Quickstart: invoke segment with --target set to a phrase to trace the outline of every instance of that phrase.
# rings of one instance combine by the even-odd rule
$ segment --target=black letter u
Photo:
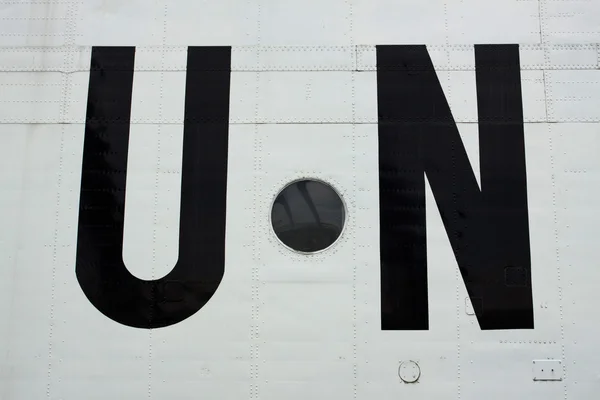
[[[157,328],[175,324],[189,317],[202,308],[215,293],[224,275],[227,171],[231,47],[192,47],[188,48],[181,189],[179,241],[179,259],[171,271],[161,279],[146,281],[133,276],[126,268],[122,256],[128,148],[135,51],[135,47],[95,47],[92,51],[83,157],[78,228],[76,270],[77,279],[85,295],[98,310],[110,319],[125,325],[142,328]]]

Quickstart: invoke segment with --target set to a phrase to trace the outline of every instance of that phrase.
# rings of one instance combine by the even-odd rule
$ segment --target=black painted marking
[[[80,286],[93,305],[106,316],[124,325],[142,328],[157,328],[175,324],[189,317],[202,308],[215,293],[224,275],[226,203],[231,47],[192,47],[188,48],[182,170],[179,258],[172,271],[162,278],[150,281],[139,280],[126,269],[122,257],[126,180],[135,47],[94,47],[92,53],[83,157],[77,249],[76,273]]]
[[[519,51],[518,45],[475,45],[477,95],[479,124],[481,191],[471,167],[456,124],[425,46],[391,46],[377,46],[377,74],[379,126],[380,222],[382,330],[428,330],[428,303],[425,194],[425,173],[428,179],[481,329],[528,329],[534,326],[532,297],[526,173]]]

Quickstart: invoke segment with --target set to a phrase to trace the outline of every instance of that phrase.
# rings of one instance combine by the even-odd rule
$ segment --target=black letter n
[[[518,45],[475,45],[477,96],[479,123],[481,190],[478,185],[457,128],[425,46],[377,46],[377,70],[379,129],[380,227],[382,330],[428,330],[427,259],[425,221],[425,173],[428,179],[481,329],[533,329],[533,316],[524,137],[519,51]]]

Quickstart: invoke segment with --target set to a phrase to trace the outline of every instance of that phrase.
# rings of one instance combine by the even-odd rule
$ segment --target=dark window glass
[[[345,214],[344,205],[340,197],[332,187],[320,181],[308,180],[302,180],[291,183],[280,192],[273,205],[271,217],[273,229],[282,243],[294,250],[302,252],[315,252],[325,249],[333,244],[341,234],[345,220]]]

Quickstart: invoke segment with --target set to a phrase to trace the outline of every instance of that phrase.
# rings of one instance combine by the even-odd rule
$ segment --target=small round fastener
[[[405,361],[401,362],[398,371],[399,376],[403,382],[408,383],[415,383],[420,377],[421,372],[418,364],[414,361],[410,360],[411,361]]]

